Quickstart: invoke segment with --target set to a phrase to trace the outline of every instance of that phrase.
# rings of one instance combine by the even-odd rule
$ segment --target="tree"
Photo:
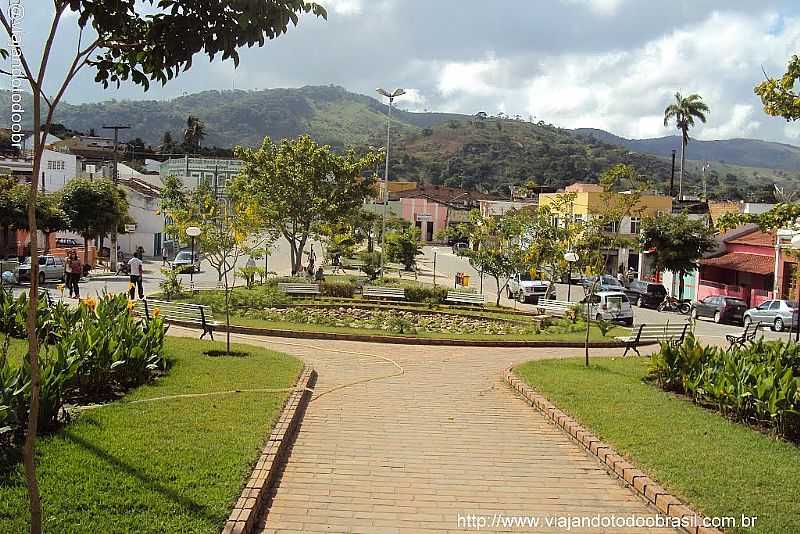
[[[252,209],[272,227],[278,230],[289,241],[292,271],[296,273],[302,271],[302,259],[305,246],[317,224],[345,219],[360,211],[365,198],[373,193],[374,176],[363,178],[362,173],[373,168],[383,158],[379,152],[369,152],[361,158],[351,149],[341,155],[334,153],[329,146],[318,145],[308,135],[275,144],[267,137],[259,149],[236,147],[235,153],[244,163],[240,174],[232,180],[229,190],[250,201]]]
[[[415,227],[410,226],[401,230],[387,233],[385,245],[387,247],[385,252],[388,260],[401,263],[407,271],[412,270],[416,262],[416,256],[423,253],[420,243],[420,231]]]
[[[466,231],[470,237],[470,241],[476,249],[470,249],[466,253],[470,263],[474,268],[494,278],[498,289],[496,300],[496,306],[500,305],[501,294],[506,288],[511,277],[518,272],[524,269],[524,260],[523,253],[519,245],[520,228],[518,220],[512,215],[506,214],[498,218],[492,217],[484,217],[477,211],[472,211],[470,215],[470,226],[462,228],[461,231]]]
[[[793,55],[789,60],[786,72],[779,79],[771,78],[765,74],[766,79],[755,87],[754,92],[760,97],[763,104],[765,113],[772,116],[782,117],[789,121],[794,121],[800,119],[800,92],[794,88],[800,80],[800,57]]]
[[[61,206],[61,197],[60,193],[49,193],[39,196],[37,204],[37,220],[45,240],[45,253],[49,253],[49,247],[50,235],[55,232],[63,231],[69,229],[69,221]]]
[[[128,204],[124,193],[108,179],[91,180],[79,178],[69,181],[60,198],[59,207],[65,217],[69,227],[84,238],[84,263],[88,263],[88,242],[92,239],[102,237],[114,229],[125,223],[128,216]]]
[[[684,276],[698,267],[698,261],[706,253],[714,249],[717,245],[713,235],[713,230],[708,228],[703,221],[689,219],[686,213],[678,215],[661,215],[655,218],[646,219],[643,223],[641,242],[642,248],[650,251],[654,266],[659,271],[666,270],[679,275],[679,293],[678,298],[682,300],[684,285]]]
[[[44,146],[56,110],[65,92],[80,70],[87,66],[95,69],[95,80],[105,86],[128,80],[147,89],[151,80],[164,84],[192,66],[193,56],[202,52],[212,59],[221,54],[222,59],[232,59],[237,67],[239,60],[237,49],[243,46],[263,45],[267,39],[273,39],[286,32],[290,24],[297,24],[301,13],[313,12],[317,16],[326,17],[325,9],[317,4],[300,0],[262,0],[247,2],[211,0],[120,0],[113,2],[90,0],[53,0],[53,18],[42,47],[38,69],[29,59],[17,34],[25,13],[16,6],[0,10],[0,22],[11,42],[11,70],[0,70],[17,81],[25,79],[31,89],[34,138],[32,176],[39,176]],[[31,369],[31,406],[23,452],[23,460],[29,497],[32,534],[41,533],[41,508],[34,457],[38,420],[40,385],[36,326],[38,301],[38,264],[36,202],[38,191],[36,180],[31,180],[27,213],[31,239],[32,280],[27,315],[28,352]],[[59,46],[59,50],[72,50],[65,75],[59,82],[47,76],[47,67],[62,20],[66,24],[77,24],[79,31],[76,46]],[[21,90],[12,91],[12,113],[22,114]],[[0,50],[0,57],[9,57],[7,50]],[[56,88],[49,97],[46,88]],[[68,11],[77,16],[64,16]]]
[[[193,116],[189,116],[187,119],[187,123],[184,132],[184,148],[187,153],[196,153],[199,151],[201,142],[205,137],[205,125],[201,120]]]
[[[172,154],[175,152],[176,146],[170,131],[165,131],[162,137],[160,148],[160,154]]]
[[[9,243],[11,230],[27,229],[27,219],[26,214],[27,210],[28,188],[26,185],[17,184],[15,180],[10,177],[0,177],[0,226],[3,232],[3,242],[7,250]],[[8,250],[3,253],[8,254]]]
[[[680,169],[679,176],[679,198],[682,198],[682,186],[686,156],[685,152],[689,141],[689,129],[695,126],[695,119],[699,119],[703,124],[707,120],[706,115],[710,110],[708,106],[702,101],[702,97],[697,94],[692,94],[684,98],[679,91],[675,95],[675,102],[664,109],[664,126],[668,127],[671,121],[674,121],[677,129],[681,131],[682,136]]]

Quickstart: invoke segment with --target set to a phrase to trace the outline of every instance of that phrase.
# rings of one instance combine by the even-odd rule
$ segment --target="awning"
[[[737,252],[735,253],[727,253],[717,257],[701,259],[700,264],[706,266],[711,266],[734,271],[745,272],[761,275],[771,275],[774,271],[774,266],[775,258],[768,256]]]

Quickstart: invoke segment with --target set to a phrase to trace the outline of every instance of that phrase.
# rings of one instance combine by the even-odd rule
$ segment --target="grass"
[[[9,348],[7,356],[8,357],[8,361],[12,367],[17,367],[19,364],[27,354],[27,339],[21,339],[9,338]],[[4,342],[5,335],[0,333],[0,343]]]
[[[300,360],[252,346],[236,346],[236,350],[248,353],[246,357],[207,357],[203,351],[225,349],[222,344],[168,337],[167,350],[175,365],[166,377],[129,393],[124,399],[102,408],[85,411],[61,432],[40,439],[38,450],[39,481],[43,498],[44,528],[48,532],[183,533],[219,533],[282,407],[288,393],[248,393],[165,400],[130,405],[127,401],[172,395],[244,389],[291,387],[302,366]],[[0,475],[0,532],[27,532],[27,505],[22,469],[20,465],[9,475]]]
[[[800,509],[797,505],[797,485],[800,478],[800,448],[728,420],[718,414],[696,406],[684,398],[670,394],[642,381],[647,372],[647,360],[631,359],[595,360],[589,369],[584,369],[582,360],[571,359],[528,362],[516,370],[524,380],[657,480],[674,494],[692,504],[709,517],[731,516],[738,518],[742,515],[758,516],[755,528],[734,530],[734,532],[763,533],[794,532],[800,522]]]

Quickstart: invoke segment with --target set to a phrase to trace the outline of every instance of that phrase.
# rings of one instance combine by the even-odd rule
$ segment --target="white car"
[[[44,283],[48,280],[53,280],[64,281],[65,271],[64,259],[59,256],[43,255],[39,257],[39,271],[38,276],[40,285]],[[15,278],[18,283],[25,281],[30,281],[31,273],[31,258],[27,257],[20,266],[16,269]]]
[[[536,305],[540,299],[544,298],[550,287],[550,281],[536,279],[527,272],[522,272],[514,275],[509,281],[506,292],[509,299],[516,299],[521,303],[531,302]],[[556,297],[553,294],[552,298]]]
[[[618,322],[628,326],[632,326],[634,321],[633,312],[629,299],[622,291],[600,291],[586,298],[591,299],[589,314],[592,319]],[[582,300],[585,314],[587,299]]]
[[[192,253],[189,251],[179,251],[177,254],[172,263],[172,268],[181,273],[187,273],[191,272],[196,273],[200,270],[198,254],[195,251],[194,263],[192,260]]]

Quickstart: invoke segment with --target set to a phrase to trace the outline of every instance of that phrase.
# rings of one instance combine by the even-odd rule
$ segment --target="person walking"
[[[251,257],[249,257],[246,263],[246,279],[247,277],[246,283],[248,287],[252,287],[254,285],[256,264],[254,259]]]
[[[143,263],[141,257],[142,255],[137,251],[129,261],[128,264],[130,276],[130,285],[129,294],[130,300],[134,300],[135,298],[137,287],[140,300],[144,299],[144,294],[142,281],[143,275]]]
[[[68,259],[69,269],[69,276],[68,283],[70,294],[70,296],[80,300],[80,294],[79,283],[83,270],[83,266],[76,251],[72,250]]]
[[[72,275],[71,264],[73,251],[71,248],[68,252],[64,262],[64,282],[69,294],[69,298],[73,298]]]

